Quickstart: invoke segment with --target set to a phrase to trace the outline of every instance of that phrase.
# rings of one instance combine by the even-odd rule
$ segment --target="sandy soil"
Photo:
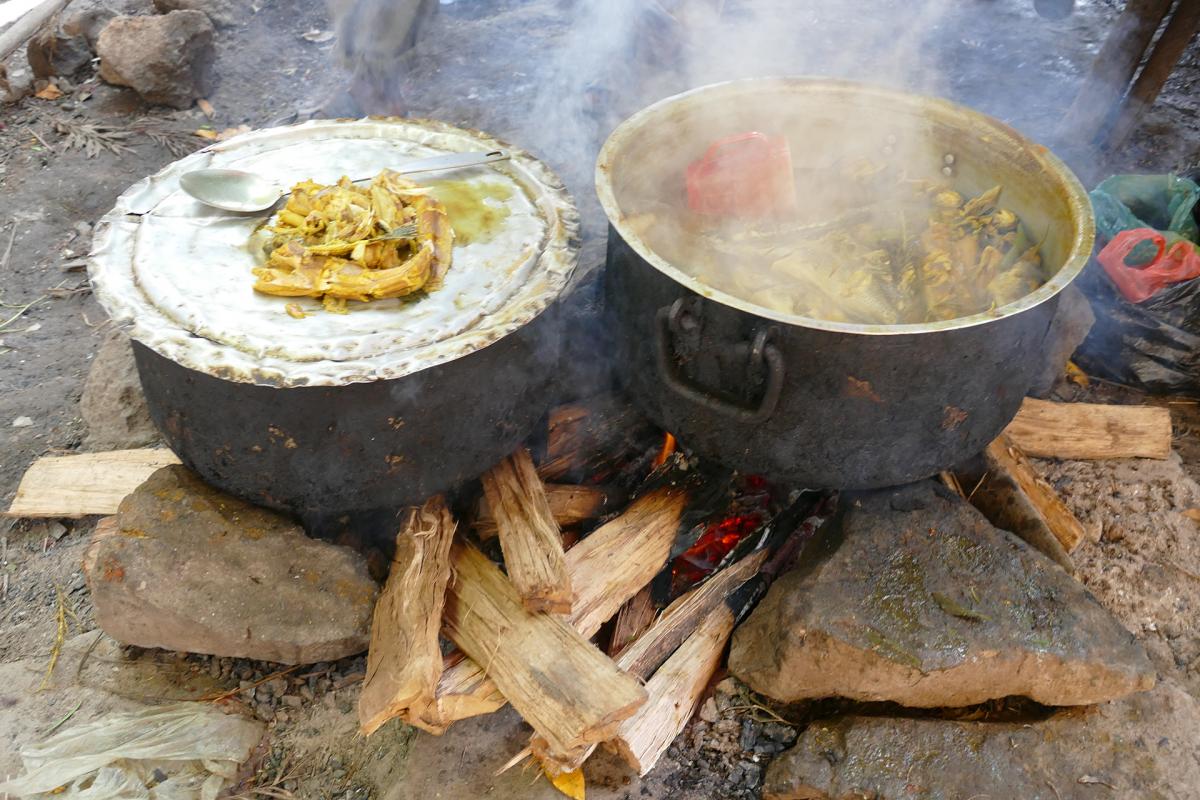
[[[356,113],[344,91],[345,75],[330,65],[332,45],[306,42],[300,34],[332,27],[321,3],[257,0],[239,3],[239,23],[218,34],[216,116],[143,107],[132,93],[85,79],[82,90],[54,103],[32,99],[0,112],[0,258],[12,238],[11,254],[0,266],[0,324],[26,304],[38,301],[0,332],[0,503],[6,504],[26,466],[41,453],[75,450],[83,437],[77,399],[92,356],[106,332],[104,319],[76,265],[89,248],[90,227],[127,185],[176,158],[162,140],[186,151],[206,143],[190,134],[200,127],[262,126],[303,117],[322,104]],[[275,671],[276,665],[245,665],[244,677],[200,657],[131,652],[95,635],[79,571],[80,556],[94,519],[70,523],[64,535],[42,524],[0,520],[7,590],[0,602],[0,732],[0,775],[16,769],[14,744],[38,739],[70,711],[78,722],[167,697],[192,697],[253,683]],[[1098,540],[1083,544],[1076,557],[1080,578],[1149,648],[1162,674],[1200,696],[1200,640],[1196,630],[1200,596],[1200,550],[1193,521],[1181,513],[1200,504],[1200,437],[1185,419],[1180,426],[1182,461],[1045,464],[1049,477]],[[392,724],[368,741],[354,735],[355,682],[338,685],[356,670],[352,660],[326,668],[337,680],[318,678],[273,727],[269,768],[287,790],[302,798],[555,797],[546,781],[516,770],[494,779],[494,770],[523,746],[528,732],[512,711],[462,723],[439,739]],[[603,229],[590,191],[590,162],[563,148],[552,125],[529,114],[534,75],[566,33],[560,15],[572,0],[461,0],[443,8],[397,82],[394,109],[484,128],[538,152],[563,173],[586,214],[585,266],[601,262]],[[1035,18],[1026,0],[968,0],[957,5],[956,25],[929,31],[926,45],[945,71],[947,91],[1044,138],[1071,97],[1114,12],[1115,0],[1082,1],[1076,17],[1055,27]],[[1200,48],[1193,49],[1130,145],[1114,156],[1111,169],[1187,167],[1200,154],[1195,87],[1200,83]],[[681,800],[713,796],[710,786],[686,780],[690,756],[679,750],[642,782],[605,756],[588,763],[591,798],[677,797]],[[800,30],[821,25],[830,48],[889,3],[865,0],[848,13],[843,2],[814,2],[809,17],[787,18]],[[70,147],[52,123],[62,118],[110,126],[131,149],[94,155]],[[60,593],[77,622],[49,689],[37,693],[55,638],[55,611]],[[238,697],[273,718],[280,693],[261,701],[245,690]],[[1030,86],[1048,87],[1035,103],[1027,102]],[[30,427],[12,427],[22,415],[34,420]],[[624,97],[631,109],[645,99]]]

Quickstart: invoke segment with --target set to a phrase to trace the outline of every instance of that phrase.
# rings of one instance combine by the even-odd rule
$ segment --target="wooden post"
[[[1120,99],[1125,93],[1147,48],[1173,0],[1128,0],[1123,11],[1109,33],[1073,103],[1064,116],[1057,131],[1057,140],[1066,143],[1095,144]]]
[[[411,509],[396,539],[396,552],[386,584],[375,606],[366,672],[358,706],[360,729],[364,735],[370,735],[388,720],[414,705],[423,705],[433,700],[443,665],[439,642],[439,633],[450,571],[449,555],[456,524],[441,496],[435,496],[418,509]]]
[[[1200,4],[1194,0],[1181,0],[1132,87],[1106,140],[1105,148],[1110,152],[1120,147],[1136,127],[1142,115],[1155,101],[1200,26]]]
[[[482,475],[482,482],[489,506],[496,521],[507,573],[527,610],[567,613],[571,610],[572,595],[571,584],[567,574],[560,530],[552,514],[543,484],[538,476],[528,451],[522,448]]]

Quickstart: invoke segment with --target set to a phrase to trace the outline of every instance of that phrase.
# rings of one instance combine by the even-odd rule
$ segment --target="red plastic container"
[[[686,170],[686,184],[689,208],[698,214],[744,218],[777,218],[794,214],[797,209],[796,188],[789,145],[785,137],[773,137],[754,131],[725,137],[713,143],[702,157],[691,163]]]
[[[1200,257],[1191,241],[1178,241],[1168,249],[1165,238],[1155,230],[1147,228],[1137,228],[1120,232],[1102,249],[1097,258],[1109,277],[1127,300],[1136,303],[1143,302],[1168,285],[1200,277]],[[1139,265],[1130,265],[1126,260],[1135,248],[1145,242],[1151,242],[1158,249],[1154,257]]]

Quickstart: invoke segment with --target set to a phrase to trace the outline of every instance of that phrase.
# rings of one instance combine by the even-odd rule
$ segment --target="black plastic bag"
[[[1089,334],[1075,354],[1075,362],[1089,374],[1156,393],[1200,395],[1200,280],[1186,281],[1166,287],[1144,302],[1135,304],[1124,299],[1098,263],[1093,260],[1087,266],[1076,282],[1091,303],[1096,320]]]

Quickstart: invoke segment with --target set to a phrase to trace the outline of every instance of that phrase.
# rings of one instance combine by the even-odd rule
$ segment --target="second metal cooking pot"
[[[619,345],[617,364],[625,388],[647,415],[697,452],[743,470],[814,488],[876,488],[925,478],[980,451],[1012,420],[1044,359],[1043,345],[1061,290],[1075,278],[1091,254],[1094,232],[1090,206],[1079,182],[1057,158],[998,121],[954,103],[850,82],[809,79],[757,79],[705,87],[659,102],[624,122],[604,144],[597,167],[598,194],[611,224],[605,282]],[[711,288],[649,248],[630,222],[647,201],[680,203],[684,169],[713,141],[749,129],[789,137],[792,154],[818,162],[832,150],[835,157],[903,158],[911,175],[942,178],[968,193],[1003,184],[1005,206],[1015,210],[1041,244],[1044,263],[1056,269],[1046,285],[1021,300],[986,313],[924,325],[865,325],[825,321],[773,311]]]

